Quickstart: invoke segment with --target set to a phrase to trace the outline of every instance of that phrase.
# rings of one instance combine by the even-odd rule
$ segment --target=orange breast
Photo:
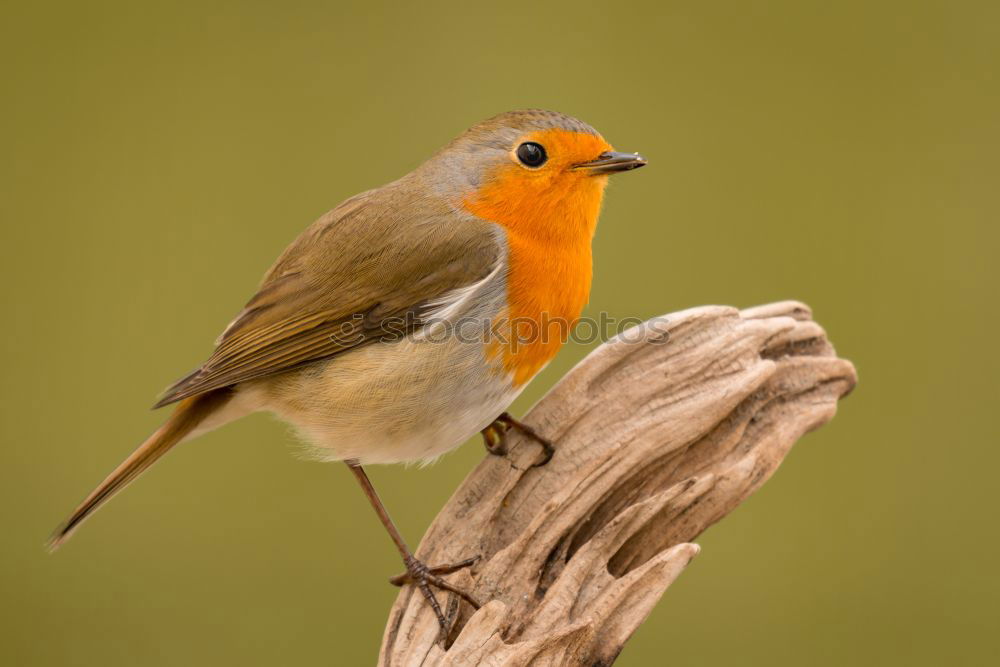
[[[494,342],[490,352],[502,355],[504,368],[512,375],[516,386],[528,382],[558,352],[588,301],[592,276],[591,244],[607,178],[574,172],[556,161],[550,170],[529,171],[511,163],[464,202],[465,209],[480,218],[498,223],[505,228],[508,244],[508,317],[510,325],[506,344]],[[594,135],[548,130],[530,136],[549,148],[551,162],[560,158],[565,161],[591,159],[611,147],[603,139]]]

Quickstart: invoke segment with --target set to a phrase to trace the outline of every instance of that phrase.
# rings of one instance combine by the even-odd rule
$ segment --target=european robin
[[[520,428],[542,444],[541,463],[552,455],[552,444],[504,410],[556,353],[566,336],[548,335],[544,323],[573,324],[588,300],[592,274],[592,241],[608,176],[647,164],[638,154],[617,153],[591,126],[563,114],[539,109],[505,113],[473,126],[409,174],[389,184],[351,197],[313,223],[290,245],[267,272],[257,292],[217,340],[215,350],[205,363],[167,389],[155,407],[177,403],[172,415],[81,503],[50,540],[55,549],[91,514],[177,444],[256,411],[270,411],[295,426],[320,460],[347,462],[402,555],[407,572],[396,581],[417,584],[444,626],[445,620],[431,587],[451,590],[476,603],[439,576],[469,563],[433,568],[416,561],[377,496],[361,465],[433,459],[481,431],[491,451],[502,452],[505,431]],[[522,323],[534,324],[531,337],[519,332]]]

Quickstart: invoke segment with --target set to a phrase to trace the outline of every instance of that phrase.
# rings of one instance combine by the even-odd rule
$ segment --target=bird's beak
[[[572,167],[573,170],[583,170],[593,175],[599,175],[627,171],[647,165],[647,161],[637,153],[625,153],[608,151],[603,153],[593,160],[577,164]]]

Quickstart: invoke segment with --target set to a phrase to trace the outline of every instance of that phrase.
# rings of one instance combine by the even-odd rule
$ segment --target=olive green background
[[[842,355],[856,362],[862,382],[832,423],[802,441],[766,488],[701,538],[702,552],[627,646],[620,665],[974,665],[995,660],[1000,551],[997,529],[997,265],[1000,158],[1000,5],[994,2],[629,2],[615,3],[278,3],[6,2],[0,17],[0,198],[3,328],[0,476],[0,663],[7,665],[364,665],[373,663],[393,590],[384,579],[401,568],[390,544],[344,467],[302,462],[286,427],[263,415],[247,419],[175,451],[52,557],[41,548],[50,529],[163,418],[148,409],[159,390],[200,362],[274,257],[309,222],[343,198],[404,174],[466,126],[500,111],[529,106],[558,109],[590,121],[619,149],[643,151],[651,166],[613,180],[595,244],[595,284],[588,313],[646,317],[699,304],[749,305],[794,297],[810,303]],[[428,469],[378,468],[371,474],[412,543],[483,451],[475,441]],[[569,346],[513,407],[520,414],[588,350]]]

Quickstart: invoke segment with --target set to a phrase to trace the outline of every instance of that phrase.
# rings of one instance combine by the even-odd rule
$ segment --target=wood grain
[[[602,345],[574,368],[522,419],[556,442],[557,453],[546,467],[531,468],[540,451],[537,444],[512,431],[508,457],[487,456],[460,486],[428,530],[416,554],[430,565],[480,556],[476,566],[448,577],[486,603],[477,612],[451,594],[437,593],[454,619],[447,642],[441,643],[436,618],[412,586],[403,587],[389,615],[379,661],[386,666],[517,665],[610,665],[671,583],[700,549],[690,541],[741,503],[770,477],[794,444],[804,434],[833,418],[839,400],[857,383],[853,364],[837,357],[822,328],[812,320],[809,307],[797,302],[782,302],[744,310],[715,306],[700,307],[649,320]]]

